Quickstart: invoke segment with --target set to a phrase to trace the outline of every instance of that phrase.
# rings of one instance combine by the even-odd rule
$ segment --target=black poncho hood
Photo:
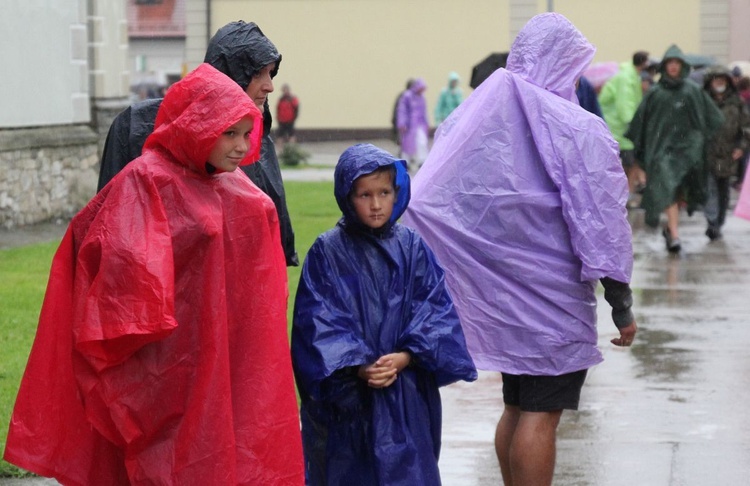
[[[273,78],[277,73],[282,57],[272,42],[263,33],[259,26],[253,22],[236,21],[228,24],[219,29],[209,42],[204,60],[236,82],[245,90],[253,77],[264,67],[272,63],[277,63],[271,74]]]

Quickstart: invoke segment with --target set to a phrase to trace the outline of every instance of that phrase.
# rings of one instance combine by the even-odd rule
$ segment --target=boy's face
[[[369,227],[375,229],[379,229],[389,221],[392,214],[396,196],[390,171],[381,171],[359,177],[355,180],[351,196],[351,201],[359,221]]]
[[[227,172],[232,172],[237,168],[244,158],[249,149],[249,135],[253,127],[252,119],[244,118],[239,121],[225,130],[218,138],[209,156],[208,162],[218,169]]]
[[[268,96],[268,94],[274,91],[273,80],[271,74],[276,69],[276,63],[272,63],[263,67],[257,74],[253,76],[245,91],[246,93],[261,111],[261,114],[264,110],[264,104]]]

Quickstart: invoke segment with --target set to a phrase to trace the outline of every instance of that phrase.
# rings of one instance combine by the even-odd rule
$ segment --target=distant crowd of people
[[[684,207],[690,215],[701,208],[707,221],[706,236],[712,241],[720,238],[729,206],[731,187],[738,188],[743,179],[750,145],[750,78],[743,79],[740,69],[717,65],[694,70],[679,47],[673,46],[667,50],[657,68],[658,78],[654,85],[644,84],[644,80],[652,78],[648,53],[641,51],[634,53],[632,63],[622,63],[619,72],[602,86],[598,99],[604,118],[619,146],[622,165],[628,177],[630,194],[629,207],[639,207],[645,210],[645,222],[654,228],[663,222],[662,233],[669,253],[677,254],[683,249],[679,233],[680,213]]]

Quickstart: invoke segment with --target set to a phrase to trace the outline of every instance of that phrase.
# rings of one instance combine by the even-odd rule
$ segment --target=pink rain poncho
[[[506,69],[498,69],[441,125],[430,155],[414,181],[412,200],[403,222],[417,229],[433,250],[446,271],[448,284],[464,328],[470,352],[478,368],[516,374],[557,375],[591,367],[603,359],[597,348],[595,287],[597,279],[604,277],[629,283],[632,267],[631,231],[626,216],[627,183],[618,158],[618,149],[603,120],[581,109],[575,100],[575,83],[594,55],[594,48],[568,20],[558,14],[544,14],[534,17],[519,34],[512,47]]]

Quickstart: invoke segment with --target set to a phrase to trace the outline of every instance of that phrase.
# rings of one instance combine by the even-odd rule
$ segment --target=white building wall
[[[731,0],[729,21],[730,23],[730,40],[729,61],[741,61],[750,62],[750,1],[746,0]],[[744,75],[750,75],[749,71]]]
[[[86,0],[24,0],[3,3],[0,19],[0,128],[38,126],[89,122],[90,118],[87,53]]]
[[[90,6],[89,19],[89,50],[90,60],[89,64],[92,96],[98,100],[107,99],[118,99],[127,96],[129,89],[129,68],[127,64],[128,48],[128,37],[126,15],[126,0],[87,0]]]
[[[705,55],[712,56],[720,63],[726,63],[730,61],[729,54],[730,28],[729,30],[730,2],[727,0],[702,0],[700,8],[701,48],[701,53]]]
[[[167,85],[168,76],[178,76],[182,74],[183,60],[185,56],[185,40],[180,38],[172,39],[160,39],[156,40],[144,38],[142,39],[131,39],[130,46],[129,66],[131,70],[130,82],[131,86],[137,86],[141,83],[154,83],[161,86]]]

